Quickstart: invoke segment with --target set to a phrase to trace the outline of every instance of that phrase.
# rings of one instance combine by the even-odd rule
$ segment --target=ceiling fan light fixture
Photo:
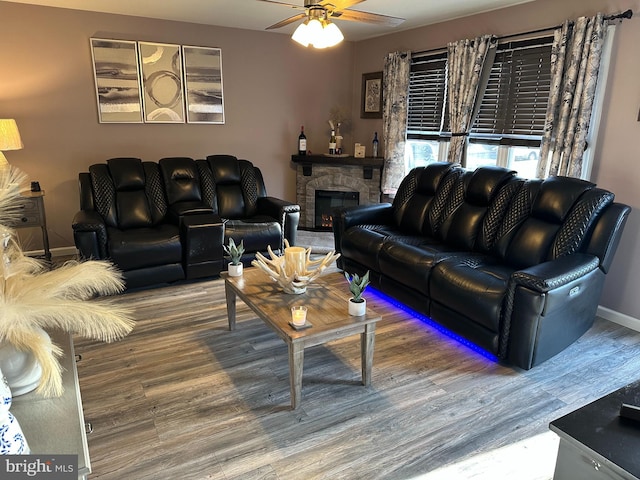
[[[325,19],[319,19],[315,17],[301,23],[294,32],[291,38],[298,43],[305,47],[312,46],[317,49],[321,49],[334,46],[340,43],[344,38],[343,34],[336,25]]]
[[[319,19],[313,19],[309,20],[307,27],[308,37],[309,43],[316,48],[324,48],[324,46],[319,46],[324,44],[324,40],[323,26]]]
[[[332,47],[338,44],[344,40],[344,36],[338,27],[333,23],[327,22],[323,29],[326,47]]]
[[[307,20],[297,27],[293,34],[291,38],[298,43],[304,47],[308,47],[310,38],[308,29]]]

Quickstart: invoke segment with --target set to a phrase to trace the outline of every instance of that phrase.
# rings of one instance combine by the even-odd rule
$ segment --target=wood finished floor
[[[548,431],[548,422],[638,378],[640,367],[640,333],[598,318],[595,327],[563,353],[531,371],[522,371],[495,364],[367,291],[369,305],[384,316],[377,329],[372,386],[360,386],[360,338],[352,337],[306,350],[301,408],[290,411],[287,346],[239,301],[237,330],[228,332],[223,283],[220,279],[123,294],[118,300],[135,308],[136,328],[127,338],[109,345],[76,338],[76,353],[83,355],[78,367],[85,417],[95,429],[88,437],[93,479],[136,480],[155,479],[408,479],[445,465]]]

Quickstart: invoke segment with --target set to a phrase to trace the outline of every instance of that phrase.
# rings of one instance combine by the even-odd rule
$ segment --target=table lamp
[[[17,150],[22,149],[23,145],[15,119],[0,119],[0,168],[7,168],[9,164],[3,153],[4,151]]]

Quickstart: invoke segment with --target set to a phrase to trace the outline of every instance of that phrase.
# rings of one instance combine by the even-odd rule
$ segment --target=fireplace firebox
[[[332,230],[333,221],[332,212],[334,208],[354,206],[359,205],[359,192],[332,191],[324,190],[315,190],[315,230],[326,231]]]

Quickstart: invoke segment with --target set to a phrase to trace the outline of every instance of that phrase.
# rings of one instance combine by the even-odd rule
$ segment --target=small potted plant
[[[235,241],[230,236],[228,245],[222,245],[225,253],[225,257],[230,260],[228,267],[228,271],[229,275],[234,277],[241,276],[243,272],[243,265],[241,261],[241,258],[245,250],[244,249],[243,240],[241,240],[240,244],[236,245]]]
[[[349,284],[349,289],[352,295],[349,299],[348,307],[349,309],[349,314],[353,316],[363,316],[366,312],[366,300],[361,296],[369,284],[369,270],[361,277],[357,274],[350,275],[346,270],[344,274]]]

